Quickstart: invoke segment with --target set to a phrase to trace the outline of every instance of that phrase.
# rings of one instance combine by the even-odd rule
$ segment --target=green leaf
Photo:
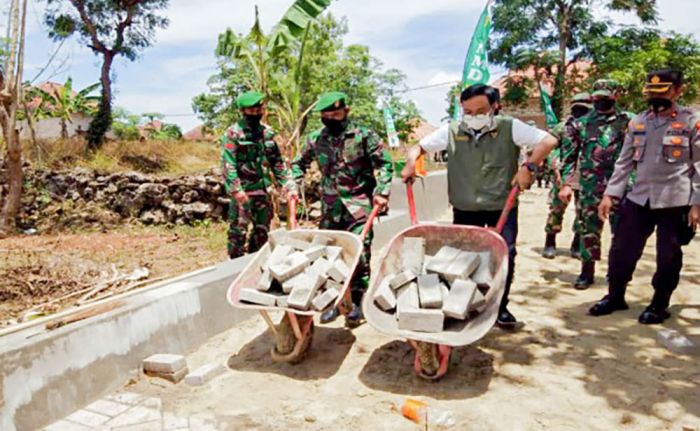
[[[276,56],[280,52],[285,50],[292,42],[299,39],[304,33],[308,25],[326,9],[330,4],[332,0],[296,0],[292,6],[287,11],[278,24],[273,30],[268,43],[268,48],[272,56]]]

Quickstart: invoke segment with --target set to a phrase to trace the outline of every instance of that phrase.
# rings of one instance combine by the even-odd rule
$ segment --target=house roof
[[[206,141],[215,139],[215,136],[210,133],[205,132],[205,128],[204,125],[198,125],[184,134],[183,137],[185,140],[194,141]]]

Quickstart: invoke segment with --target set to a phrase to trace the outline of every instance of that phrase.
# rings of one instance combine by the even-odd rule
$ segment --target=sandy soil
[[[440,382],[426,382],[412,374],[413,352],[404,341],[383,337],[367,324],[351,332],[339,322],[329,326],[317,326],[312,348],[305,362],[296,366],[274,364],[270,358],[271,336],[259,316],[214,338],[187,358],[191,369],[213,361],[228,365],[225,373],[203,387],[176,386],[157,380],[141,380],[124,389],[162,398],[164,410],[183,416],[206,414],[216,418],[220,429],[303,430],[414,430],[419,428],[397,413],[395,405],[412,396],[428,402],[432,408],[452,411],[458,422],[453,429],[468,430],[582,430],[679,430],[686,424],[700,428],[700,363],[699,358],[671,353],[655,341],[658,328],[639,325],[636,319],[651,297],[650,279],[654,270],[654,239],[645,254],[629,292],[630,310],[599,319],[586,316],[587,307],[604,293],[605,264],[598,271],[598,285],[581,293],[569,287],[577,275],[578,263],[565,255],[571,235],[568,231],[560,236],[561,255],[553,262],[539,258],[544,235],[546,191],[534,190],[522,199],[518,267],[512,295],[512,312],[527,324],[518,332],[510,333],[495,329],[478,343],[454,350],[449,373]],[[680,286],[673,299],[672,318],[663,326],[679,330],[700,344],[700,291],[695,289],[700,281],[700,239],[686,249],[686,264]],[[571,213],[565,223],[571,225]]]

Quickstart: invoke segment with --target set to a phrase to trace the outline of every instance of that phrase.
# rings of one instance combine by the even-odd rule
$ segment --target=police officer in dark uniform
[[[605,220],[609,215],[615,198],[622,198],[628,189],[628,178],[635,170],[637,178],[622,205],[619,226],[613,239],[609,265],[609,293],[588,311],[593,316],[605,315],[628,308],[624,298],[627,285],[631,280],[648,238],[656,230],[656,258],[657,270],[652,281],[654,293],[651,303],[639,317],[639,322],[645,324],[659,324],[670,316],[668,309],[672,293],[678,285],[683,262],[682,246],[690,242],[700,220],[700,117],[689,109],[676,104],[683,91],[682,73],[677,70],[665,69],[648,73],[644,92],[650,106],[649,110],[637,116],[630,122],[622,152],[599,208],[599,216]]]

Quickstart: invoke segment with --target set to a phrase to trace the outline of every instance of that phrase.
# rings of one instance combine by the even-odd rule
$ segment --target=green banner
[[[481,15],[471,40],[465,61],[462,78],[462,88],[476,84],[487,84],[490,79],[490,73],[488,66],[487,45],[492,25],[490,13],[490,8],[491,0],[489,0]],[[461,113],[461,106],[458,95],[455,103],[454,118],[458,120]]]
[[[544,112],[546,119],[546,124],[549,129],[553,129],[559,122],[555,113],[552,106],[551,99],[549,95],[540,82],[539,84],[541,99],[542,111]]]
[[[385,107],[384,110],[384,118],[385,122],[388,141],[391,148],[395,148],[400,146],[400,143],[397,131],[396,132],[395,123],[393,117],[393,113],[391,107]]]

